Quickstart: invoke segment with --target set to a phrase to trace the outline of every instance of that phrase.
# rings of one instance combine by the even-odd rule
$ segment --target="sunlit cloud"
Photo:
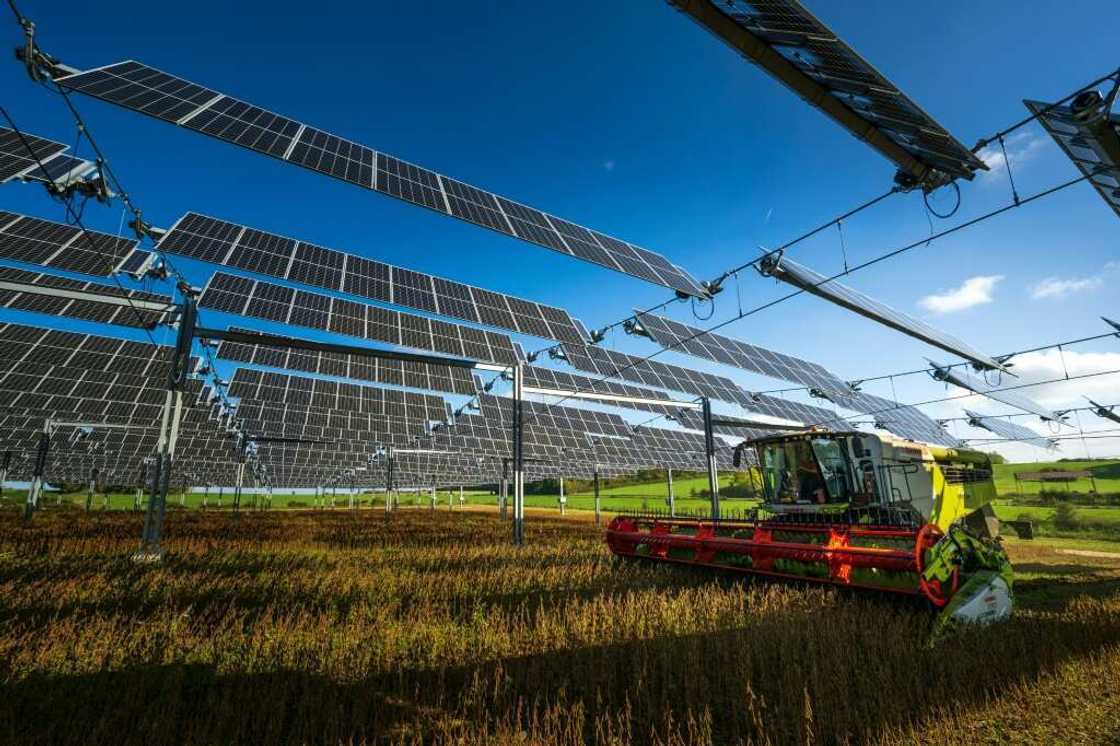
[[[956,312],[992,302],[992,294],[996,285],[1003,279],[1003,275],[975,276],[967,279],[962,285],[954,289],[922,297],[918,302],[921,307],[931,312],[941,314]]]

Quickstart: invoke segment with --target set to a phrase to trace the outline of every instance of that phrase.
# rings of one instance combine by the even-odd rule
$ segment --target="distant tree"
[[[1007,463],[1006,458],[1000,454],[996,452],[987,452],[986,454],[989,458],[992,464],[1003,464]]]
[[[1055,528],[1062,530],[1077,530],[1080,526],[1080,520],[1072,504],[1065,502],[1059,502],[1055,507],[1053,520]]]

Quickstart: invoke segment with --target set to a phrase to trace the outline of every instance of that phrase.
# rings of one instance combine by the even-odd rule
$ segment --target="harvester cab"
[[[806,431],[765,437],[740,444],[736,459],[754,453],[750,477],[761,485],[762,500],[746,520],[670,518],[640,514],[619,516],[608,526],[607,543],[615,554],[681,563],[706,565],[779,578],[805,580],[925,597],[941,612],[938,629],[965,622],[987,623],[1008,617],[1012,608],[1011,569],[999,539],[999,525],[989,504],[995,496],[990,460],[981,452],[935,446],[871,433]]]

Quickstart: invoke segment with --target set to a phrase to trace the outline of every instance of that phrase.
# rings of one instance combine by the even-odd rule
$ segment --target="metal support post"
[[[219,510],[222,506],[222,500],[224,492],[224,486],[219,485],[219,491],[217,501],[217,507]]]
[[[513,513],[513,542],[517,547],[524,544],[524,463],[523,436],[524,425],[523,416],[523,397],[524,377],[523,364],[517,361],[513,366],[512,427]]]
[[[716,462],[716,449],[712,423],[712,415],[709,397],[702,397],[702,405],[706,459],[709,489],[711,498],[711,518],[719,520],[720,510],[718,488],[718,478]]]
[[[459,487],[459,504],[461,508],[465,505],[464,488],[461,484]]]
[[[667,468],[667,487],[668,493],[667,502],[671,517],[675,517],[675,499],[672,468]]]
[[[561,475],[559,479],[559,505],[561,517],[565,514],[566,499],[564,487],[564,479]]]
[[[499,512],[500,518],[504,520],[507,516],[507,507],[509,492],[509,483],[508,474],[510,459],[502,458],[502,475],[500,480],[499,503]]]
[[[594,504],[595,522],[597,526],[601,524],[600,480],[599,465],[595,465],[593,480],[594,494]]]
[[[3,502],[3,488],[7,478],[7,474],[10,467],[12,456],[11,451],[5,451],[0,459],[0,502]]]
[[[434,511],[436,508],[437,499],[435,482],[434,481],[430,489],[430,510]]]
[[[393,491],[393,451],[392,446],[386,446],[385,450],[386,460],[386,465],[385,508],[387,513],[391,512],[393,507],[392,495]]]
[[[51,423],[49,419],[44,422],[44,430],[40,434],[33,473],[25,507],[24,520],[30,521],[37,507],[39,498],[41,494],[43,485],[43,476],[49,451],[51,436]]]
[[[85,507],[86,512],[90,512],[92,508],[92,503],[96,485],[96,470],[94,470],[90,477],[87,487],[87,493]]]
[[[180,288],[183,297],[178,320],[179,328],[175,347],[172,351],[159,441],[159,460],[157,464],[156,483],[149,501],[138,558],[157,559],[162,555],[161,541],[167,494],[182,413],[182,390],[190,372],[190,358],[193,345],[197,311],[196,303],[188,288]]]

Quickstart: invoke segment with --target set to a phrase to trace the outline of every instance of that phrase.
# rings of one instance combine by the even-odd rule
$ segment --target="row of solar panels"
[[[385,194],[389,195],[486,228],[673,289],[690,296],[705,296],[705,290],[688,274],[658,254],[382,153],[133,61],[127,61],[59,78],[60,85],[204,134]]]

